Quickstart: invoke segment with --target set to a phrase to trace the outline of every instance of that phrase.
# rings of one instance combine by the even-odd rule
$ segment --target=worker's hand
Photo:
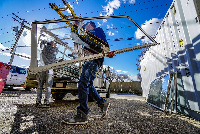
[[[112,58],[114,56],[116,56],[113,51],[112,51],[108,53],[107,57]]]
[[[42,40],[41,43],[42,44],[46,44],[46,40]]]
[[[53,47],[57,47],[57,43],[55,42],[53,42],[52,45]]]

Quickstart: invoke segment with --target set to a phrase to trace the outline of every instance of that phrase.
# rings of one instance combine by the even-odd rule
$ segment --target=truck
[[[26,79],[27,73],[27,68],[20,67],[13,65],[11,65],[11,68],[9,74],[7,75],[7,79],[5,85],[5,87],[13,89],[11,88],[15,87],[23,87],[24,83]]]
[[[63,66],[63,67],[58,69],[54,69],[54,80],[51,92],[52,92],[52,96],[54,100],[62,100],[65,96],[68,93],[70,93],[74,96],[78,95],[78,89],[79,71],[79,67],[76,65],[72,65],[68,66]],[[99,69],[97,72],[97,74],[93,84],[96,89],[98,93],[104,93],[106,94],[106,98],[109,98],[110,96],[110,85],[109,81],[105,78],[103,69]],[[24,86],[25,89],[37,88],[37,82],[36,75],[31,74],[27,73],[30,75],[28,75],[25,83]],[[88,99],[89,101],[93,101],[93,98],[89,95]]]
[[[0,94],[3,90],[7,79],[7,75],[8,75],[11,68],[12,67],[8,64],[1,62],[0,63]]]

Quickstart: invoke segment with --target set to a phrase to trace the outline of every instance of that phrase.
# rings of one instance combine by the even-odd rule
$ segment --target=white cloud
[[[114,36],[116,34],[111,32],[112,31],[107,31],[108,35],[110,36]]]
[[[153,18],[148,21],[145,21],[144,25],[143,23],[141,27],[147,34],[149,34],[151,36],[155,35],[157,31],[158,27],[159,29],[160,23],[161,23],[163,19]],[[135,32],[136,39],[140,39],[143,41],[141,42],[147,43],[152,42],[148,39],[149,38],[145,36],[140,29],[136,29],[138,30]]]
[[[47,27],[47,29],[51,29],[56,28],[55,26],[59,25],[55,23],[49,23]]]
[[[120,1],[118,0],[114,0],[109,2],[108,2],[107,6],[103,6],[104,13],[105,12],[107,13],[105,15],[111,16],[109,15],[113,14],[114,10],[114,9],[118,9],[120,6]]]
[[[114,13],[114,9],[118,9],[119,8],[121,4],[120,0],[112,0],[114,1],[109,1],[107,5],[105,6],[103,6],[103,12],[105,12],[105,14],[100,13],[100,16],[109,16],[113,14]],[[134,4],[135,2],[135,0],[121,0],[125,3],[128,1],[130,4]],[[107,22],[107,20],[105,19],[103,19],[103,23]],[[107,1],[108,0],[104,1],[107,2]]]
[[[103,23],[107,22],[107,19],[103,19]]]
[[[114,1],[109,1],[107,5],[105,6],[103,6],[103,11],[107,13],[106,14],[104,14],[109,16],[114,13],[114,9],[118,9],[119,8],[121,4],[120,0],[112,0]],[[134,4],[135,2],[135,0],[122,0],[125,4],[127,1],[131,4]],[[102,15],[101,13],[100,15]]]
[[[97,22],[97,26],[98,25],[97,27],[100,27],[102,24],[99,23],[101,22]]]
[[[4,47],[0,42],[0,48],[3,48]]]
[[[18,66],[24,68],[29,68],[29,66],[23,65]]]
[[[111,25],[107,25],[107,29],[112,28],[113,28],[113,24],[109,24]]]
[[[0,43],[0,54],[3,55],[8,56],[12,56],[10,54],[10,50],[12,50],[8,47],[4,47],[3,44]]]
[[[134,4],[135,2],[135,0],[129,0],[129,3]]]
[[[0,55],[9,56],[11,56],[10,52],[1,52],[1,49],[0,51]]]
[[[109,36],[114,36],[116,34],[114,32],[108,31],[107,32]],[[107,29],[111,28],[112,29],[113,28],[113,24],[109,24],[111,25],[107,25]],[[117,33],[118,33],[118,31],[114,31]]]
[[[129,78],[134,81],[139,81],[137,77],[138,76],[130,75]]]
[[[134,4],[135,2],[135,0],[123,0],[124,3],[128,2],[127,1],[131,4]]]
[[[118,73],[122,71],[123,70],[116,70]]]
[[[123,73],[127,73],[129,71],[122,71]]]

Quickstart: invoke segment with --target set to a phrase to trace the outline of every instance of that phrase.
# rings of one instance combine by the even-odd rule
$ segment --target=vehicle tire
[[[66,93],[53,93],[52,95],[53,99],[57,100],[61,100],[65,97]]]
[[[8,86],[7,89],[9,91],[13,91],[14,90],[12,86]]]
[[[106,98],[110,98],[110,87],[109,85],[108,92],[106,94]]]
[[[26,86],[25,91],[30,91],[31,88],[27,87]]]

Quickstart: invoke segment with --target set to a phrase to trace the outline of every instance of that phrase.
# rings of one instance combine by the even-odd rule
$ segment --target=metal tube
[[[173,102],[175,90],[176,78],[175,74],[176,75],[177,74],[173,73],[174,77],[173,75],[173,84],[172,91],[173,89],[172,94],[171,107],[170,115],[171,113],[172,115],[173,106]]]
[[[89,55],[91,56],[80,57],[76,59],[68,60],[60,62],[47,65],[33,68],[30,68],[30,70],[31,72],[29,73],[34,73],[39,72],[51,69],[60,68],[60,67],[68,65],[73,64],[80,62],[92,60],[100,58],[107,56],[107,54],[106,54],[98,53],[100,54]],[[147,44],[136,46],[131,47],[117,50],[113,51],[115,53],[113,54],[118,54],[126,52],[135,50],[140,49],[147,47],[158,45],[158,43],[150,43],[148,44]]]
[[[126,17],[132,22],[145,34],[152,42],[157,43],[154,39],[143,30],[139,25],[128,16]]]
[[[33,24],[32,22],[31,38],[31,58],[30,65],[30,69],[33,68],[37,67],[37,24]]]
[[[37,21],[31,23],[38,24],[44,24],[51,23],[66,22],[75,21],[86,20],[90,20],[101,19],[116,18],[126,18],[129,16],[125,15],[120,15],[118,16],[106,16],[92,17],[77,18],[75,19],[76,18],[68,19],[63,19],[53,20],[41,21]]]

